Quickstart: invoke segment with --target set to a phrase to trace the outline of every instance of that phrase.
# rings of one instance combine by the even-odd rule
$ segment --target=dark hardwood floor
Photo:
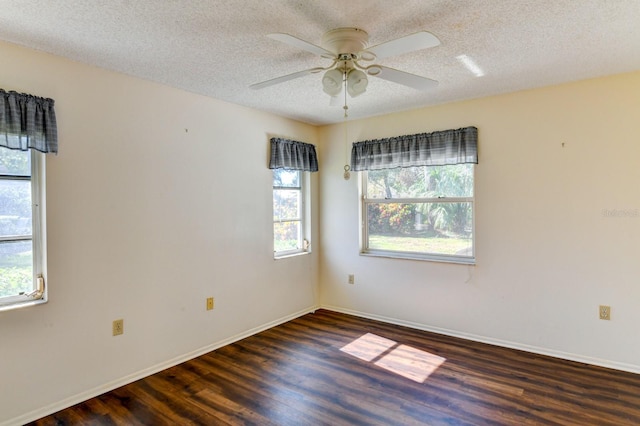
[[[323,310],[319,310],[100,396],[32,423],[36,425],[186,425],[191,424],[324,425],[640,425],[640,375],[601,368],[410,329]]]

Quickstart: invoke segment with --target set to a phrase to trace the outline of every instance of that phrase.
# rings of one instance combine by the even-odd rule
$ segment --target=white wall
[[[495,343],[640,372],[640,183],[640,72],[452,104],[348,123],[349,142],[472,126],[479,128],[479,164],[476,169],[476,266],[359,256],[358,175],[346,182],[341,175],[346,156],[343,125],[322,127],[321,220],[321,304],[325,307]],[[598,305],[611,305],[611,321],[598,320]],[[604,217],[604,209],[630,212],[632,217]],[[347,274],[355,274],[356,285],[347,284]]]
[[[55,98],[60,140],[59,155],[47,157],[48,288],[50,301],[45,305],[0,313],[0,423],[21,423],[224,342],[310,310],[316,305],[319,245],[314,237],[314,254],[273,261],[272,242],[272,173],[267,167],[270,136],[278,135],[316,144],[318,130],[314,127],[0,42],[0,88]],[[111,337],[111,320],[124,318],[125,335]],[[215,310],[205,311],[205,298],[215,296]],[[312,190],[317,194],[317,174],[313,174]],[[311,236],[317,236],[317,220]],[[317,215],[317,196],[312,201]]]

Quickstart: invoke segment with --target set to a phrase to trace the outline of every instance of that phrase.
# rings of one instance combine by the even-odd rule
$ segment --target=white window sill
[[[422,255],[418,253],[384,252],[386,251],[361,251],[359,255],[363,256],[387,258],[394,259],[423,261],[434,262],[459,264],[475,266],[476,262],[475,257],[447,256]]]
[[[289,253],[281,255],[276,255],[274,256],[274,260],[278,260],[283,259],[295,257],[306,255],[308,255],[312,252],[308,251],[300,251],[302,252]]]
[[[29,300],[22,302],[16,302],[4,305],[0,305],[0,312],[8,311],[13,310],[20,309],[43,304],[47,303],[47,299],[42,298],[35,300]]]

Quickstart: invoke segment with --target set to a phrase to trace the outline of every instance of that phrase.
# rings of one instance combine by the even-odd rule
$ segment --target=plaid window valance
[[[57,153],[58,149],[57,128],[54,106],[54,100],[47,98],[43,98],[0,89],[0,145],[10,149],[23,150],[34,149],[46,153]]]
[[[359,142],[353,143],[351,158],[351,170],[355,171],[368,170],[375,170],[402,167],[445,165],[451,164],[478,163],[477,148],[477,127],[468,127],[460,129],[441,131]]]
[[[314,172],[318,172],[318,163],[315,146],[311,144],[280,138],[271,138],[271,154],[270,158],[269,169],[279,169],[279,168]]]

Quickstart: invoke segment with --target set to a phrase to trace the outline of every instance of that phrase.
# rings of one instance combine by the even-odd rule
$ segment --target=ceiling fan
[[[328,31],[322,36],[321,47],[285,33],[278,33],[266,35],[270,38],[300,49],[313,53],[332,61],[328,67],[317,67],[282,76],[248,86],[253,89],[260,89],[308,75],[325,71],[322,81],[324,92],[336,100],[344,85],[346,92],[353,98],[365,92],[368,82],[367,76],[373,76],[419,90],[425,90],[435,87],[439,82],[428,78],[380,65],[372,62],[388,57],[437,46],[441,43],[438,38],[429,32],[423,31],[385,42],[368,48],[368,34],[364,30],[356,28],[339,28]]]

